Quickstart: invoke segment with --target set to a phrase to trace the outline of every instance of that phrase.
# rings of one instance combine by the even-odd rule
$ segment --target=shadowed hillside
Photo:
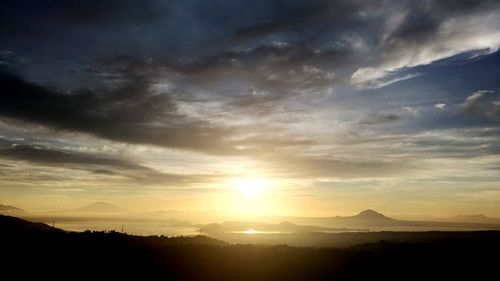
[[[35,222],[31,222],[21,219],[15,217],[0,215],[0,221],[1,231],[2,235],[11,234],[15,234],[19,232],[20,234],[25,233],[29,233],[32,231],[50,231],[48,230],[55,231],[53,230],[61,231],[58,229],[56,229],[46,224],[42,223]]]
[[[273,246],[234,245],[201,236],[172,238],[152,236],[148,237],[134,236],[113,232],[94,232],[70,233],[54,229],[46,225],[32,223],[10,217],[0,216],[0,246],[2,250],[2,273],[20,280],[33,279],[45,274],[53,280],[83,279],[94,280],[106,279],[165,280],[298,280],[422,280],[437,279],[448,280],[468,278],[475,280],[484,279],[496,272],[496,255],[500,249],[500,233],[492,231],[486,232],[473,232],[456,236],[449,233],[436,233],[435,238],[424,241],[397,243],[387,240],[342,249],[328,248],[299,248],[282,245]]]

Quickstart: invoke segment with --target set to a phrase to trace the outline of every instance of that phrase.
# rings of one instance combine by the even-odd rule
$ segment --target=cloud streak
[[[87,171],[96,175],[111,176],[116,176],[126,178],[145,184],[156,184],[160,183],[169,186],[186,186],[193,183],[206,182],[211,180],[212,176],[204,175],[187,175],[163,173],[151,168],[136,163],[132,161],[114,157],[71,151],[66,151],[58,150],[36,145],[17,144],[11,143],[9,144],[4,141],[4,145],[0,149],[0,158],[17,161],[22,161],[43,166],[63,167],[66,168]]]

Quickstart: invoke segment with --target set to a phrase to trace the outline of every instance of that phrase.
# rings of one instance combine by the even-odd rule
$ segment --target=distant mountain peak
[[[101,201],[99,202],[95,202],[88,205],[89,206],[116,206],[112,204],[107,202]]]
[[[290,222],[285,220],[286,221],[282,221],[279,225],[282,226],[291,227],[296,225]]]
[[[380,213],[370,209],[368,209],[360,212],[357,216],[357,217],[368,218],[366,219],[373,218],[387,218],[386,216]]]
[[[384,215],[383,214],[373,210],[369,209],[361,211],[359,214],[349,217],[343,217],[346,219],[351,219],[359,221],[367,221],[365,222],[374,221],[382,222],[385,221],[393,221],[395,220],[391,218]]]
[[[341,217],[337,217],[333,218],[335,222],[346,225],[367,226],[383,226],[392,225],[398,222],[397,220],[393,219],[371,209],[367,209],[362,211],[356,215],[352,216]]]
[[[95,202],[77,209],[76,210],[76,211],[83,212],[90,212],[94,213],[107,212],[122,212],[126,211],[126,210],[113,204],[106,202]]]
[[[482,219],[487,218],[489,218],[484,215],[485,214],[473,214],[469,215],[459,215],[453,217],[455,218],[478,218]]]
[[[453,221],[458,222],[481,223],[489,223],[500,224],[500,218],[494,218],[488,217],[482,214],[472,214],[470,215],[459,215],[451,217],[449,218]]]

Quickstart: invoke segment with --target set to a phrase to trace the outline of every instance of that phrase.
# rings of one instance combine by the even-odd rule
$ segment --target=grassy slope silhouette
[[[275,246],[234,245],[202,236],[173,238],[152,236],[148,237],[127,235],[115,232],[91,232],[75,233],[54,229],[49,226],[0,215],[0,241],[3,276],[13,276],[20,280],[47,277],[57,280],[78,279],[96,280],[107,279],[122,279],[205,280],[357,280],[376,279],[387,280],[470,279],[475,280],[494,275],[497,262],[495,257],[500,249],[500,233],[495,231],[465,232],[436,232],[434,237],[430,234],[427,240],[411,241],[396,243],[391,240],[391,233],[386,233],[386,240],[342,249],[334,248],[300,248],[281,245]]]

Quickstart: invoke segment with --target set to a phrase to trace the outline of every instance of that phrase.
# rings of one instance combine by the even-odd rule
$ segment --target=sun
[[[251,173],[255,175],[244,175],[227,178],[223,184],[226,192],[221,192],[213,202],[218,205],[216,208],[226,211],[228,216],[243,217],[262,216],[268,214],[272,214],[278,206],[282,205],[279,199],[277,203],[276,191],[276,187],[279,186],[279,182],[276,182],[274,178],[268,178],[254,174],[258,173]]]
[[[234,185],[240,192],[244,197],[249,198],[254,198],[259,197],[264,190],[268,185],[268,181],[264,179],[256,178],[242,178],[244,179],[239,179],[235,180]]]

